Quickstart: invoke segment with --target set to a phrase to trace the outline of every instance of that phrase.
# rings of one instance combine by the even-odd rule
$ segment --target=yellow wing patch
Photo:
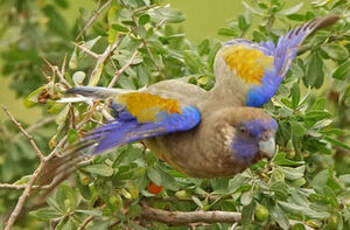
[[[169,113],[182,113],[180,106],[178,101],[173,99],[166,99],[159,96],[148,93],[142,92],[134,92],[132,93],[123,94],[117,97],[117,102],[126,106],[126,108],[132,115],[136,117],[139,122],[151,122],[155,121],[157,117],[157,113],[163,111]]]
[[[223,51],[223,56],[224,60],[231,70],[236,70],[238,76],[247,82],[261,85],[261,80],[265,73],[265,68],[271,69],[274,59],[272,56],[268,56],[264,55],[262,51],[255,49],[248,48],[244,45],[237,44],[230,47]]]

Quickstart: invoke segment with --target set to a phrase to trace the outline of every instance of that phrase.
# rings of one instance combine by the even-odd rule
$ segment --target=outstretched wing
[[[337,21],[339,17],[335,15],[331,15],[321,18],[315,19],[289,32],[284,36],[280,37],[276,45],[271,41],[259,43],[255,43],[242,39],[233,40],[225,43],[223,47],[218,54],[217,62],[222,62],[230,70],[216,70],[216,77],[219,81],[222,77],[237,77],[241,79],[237,82],[236,87],[240,88],[245,94],[246,101],[245,102],[246,106],[258,107],[266,103],[276,92],[283,78],[288,71],[300,45],[305,39],[309,35],[316,30],[333,24]],[[220,63],[216,66],[224,66]],[[226,73],[231,71],[235,74]]]
[[[136,141],[177,132],[186,131],[194,128],[201,122],[201,115],[199,110],[193,106],[189,105],[183,105],[177,100],[163,97],[144,92],[134,92],[118,94],[117,91],[112,91],[102,88],[80,87],[71,89],[67,92],[91,97],[106,98],[111,95],[115,96],[116,102],[112,103],[111,108],[114,113],[115,120],[112,121],[96,129],[91,131],[77,143],[70,146],[63,151],[64,155],[50,160],[39,181],[40,184],[56,183],[68,177],[79,165],[79,163],[84,157],[99,154],[114,147]]]
[[[179,101],[170,98],[166,98],[145,92],[131,92],[122,94],[115,96],[115,102],[110,106],[115,115],[115,120],[108,123],[92,131],[86,136],[82,138],[80,142],[76,146],[76,150],[86,154],[98,154],[106,150],[116,146],[144,139],[167,134],[175,132],[186,131],[191,129],[198,125],[201,119],[201,115],[198,109],[190,105],[181,105]],[[83,88],[79,88],[79,90],[75,89],[69,91],[86,95]],[[91,88],[87,88],[87,89],[91,95]]]

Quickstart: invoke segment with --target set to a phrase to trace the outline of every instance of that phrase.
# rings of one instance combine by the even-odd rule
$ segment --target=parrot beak
[[[275,152],[275,139],[274,137],[270,137],[266,140],[261,140],[258,145],[259,147],[259,151],[262,157],[263,156],[264,156],[271,159]]]

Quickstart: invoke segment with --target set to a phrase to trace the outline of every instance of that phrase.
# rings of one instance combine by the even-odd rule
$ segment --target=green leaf
[[[322,86],[324,78],[323,67],[323,62],[318,52],[312,52],[308,58],[307,57],[306,68],[306,73],[304,79],[303,77],[304,82],[307,87],[312,87],[319,88]]]
[[[269,208],[269,209],[272,219],[276,221],[283,230],[288,230],[289,228],[289,221],[287,217],[285,212],[281,209],[279,205],[276,204],[271,207],[271,204]]]
[[[204,68],[204,67],[198,55],[195,51],[191,50],[185,50],[184,53],[184,58],[186,63],[192,71],[194,73],[200,73],[202,68]]]
[[[49,221],[53,219],[58,218],[62,216],[62,214],[61,214],[52,208],[50,207],[47,207],[43,208],[33,211],[30,212],[30,215],[37,219],[41,220],[42,221]]]
[[[58,189],[56,193],[56,201],[61,211],[62,210],[65,214],[67,213],[74,210],[77,206],[77,197],[76,193],[71,187],[66,184],[61,184],[58,188]]]
[[[302,7],[303,6],[303,2],[300,2],[300,3],[292,7],[279,12],[279,14],[284,15],[289,15],[294,14],[299,11]]]
[[[219,35],[226,36],[234,37],[238,36],[238,34],[236,30],[232,28],[220,28],[218,32]]]
[[[140,25],[144,25],[150,21],[151,19],[150,15],[146,14],[144,14],[140,16],[139,19],[139,23]]]
[[[327,184],[330,174],[329,169],[325,169],[320,172],[314,177],[310,183],[311,186],[315,188],[322,187]]]
[[[244,15],[240,15],[238,18],[238,26],[241,31],[245,31],[248,30],[248,29],[250,26],[246,19]]]
[[[157,185],[162,185],[162,178],[161,174],[157,169],[153,168],[148,168],[147,171],[147,175],[149,179]]]
[[[282,208],[288,212],[298,215],[303,214],[301,215],[307,216],[311,218],[320,219],[328,218],[330,215],[328,212],[316,211],[308,207],[288,202],[280,201],[278,201]]]
[[[36,103],[38,103],[38,98],[41,92],[46,89],[46,86],[43,86],[39,88],[30,93],[27,97],[25,97],[24,105],[27,107],[31,107]]]
[[[337,140],[328,136],[326,136],[325,139],[326,140],[333,144],[334,145],[336,145],[344,149],[349,150],[350,150],[350,146],[346,144],[343,142]]]
[[[241,213],[242,217],[241,223],[244,225],[249,225],[252,221],[253,216],[254,214],[256,203],[254,200],[248,205],[243,207],[243,209]]]
[[[347,77],[349,76],[350,70],[350,60],[348,60],[344,62],[336,68],[332,75],[332,77],[339,80],[343,80]]]
[[[246,191],[246,192],[242,194],[241,198],[241,202],[243,206],[246,206],[250,204],[253,199],[254,194],[252,190],[250,190]]]
[[[345,59],[348,58],[349,54],[348,50],[343,46],[339,44],[335,43],[329,43],[331,44],[326,44],[326,45],[321,47],[322,50],[331,58],[335,60],[340,61]]]
[[[303,137],[305,134],[307,130],[300,122],[296,121],[290,121],[291,126],[292,128],[293,134],[297,137]]]
[[[288,17],[288,18],[295,21],[304,22],[305,20],[305,16],[301,14],[291,14],[286,16]]]
[[[288,197],[289,192],[288,191],[288,187],[285,183],[281,181],[277,181],[270,186],[270,190],[274,192],[277,199],[282,200],[286,200]]]
[[[291,89],[290,94],[291,92],[292,100],[292,104],[291,102],[293,109],[296,109],[298,106],[300,99],[300,91],[298,83],[295,83]]]
[[[350,174],[343,174],[345,175],[341,175],[339,178],[339,180],[343,183],[348,186],[350,185]]]
[[[278,165],[285,166],[296,166],[303,165],[304,163],[304,161],[296,161],[290,160],[286,158],[286,153],[280,152],[278,152],[275,156],[273,160],[274,163]]]
[[[280,167],[285,175],[286,178],[290,180],[295,180],[303,177],[304,175],[305,169],[305,165],[300,166],[295,168],[287,167]]]
[[[191,197],[194,202],[195,202],[198,207],[203,208],[203,205],[199,198],[195,197],[197,196],[193,196]]]
[[[120,24],[112,24],[111,26],[115,31],[120,32],[127,32],[129,31],[128,27],[126,27]]]
[[[93,164],[95,165],[90,165],[83,168],[83,172],[84,171],[101,176],[105,177],[109,177],[109,176],[113,175],[113,168],[110,167],[105,164]]]
[[[316,110],[306,113],[304,119],[307,120],[313,120],[317,121],[325,119],[332,118],[332,116],[329,112],[325,111],[319,111]]]
[[[170,23],[179,23],[185,20],[185,16],[183,12],[179,10],[173,8],[165,7],[159,7],[161,8],[156,8],[149,11],[149,14],[154,18],[156,18],[160,20],[165,19]]]
[[[248,4],[247,2],[243,1],[242,0],[242,4],[246,9],[255,14],[262,16],[264,15],[264,12],[256,7],[254,7]]]
[[[67,136],[68,134],[68,141],[70,144],[74,142],[78,139],[79,136],[77,131],[76,130],[71,128],[72,129],[69,129]]]

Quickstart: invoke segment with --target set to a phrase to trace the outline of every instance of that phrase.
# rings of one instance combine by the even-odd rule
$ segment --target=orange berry
[[[152,182],[151,181],[148,185],[148,191],[153,194],[158,194],[162,191],[163,187],[161,186],[159,186],[155,184]]]

